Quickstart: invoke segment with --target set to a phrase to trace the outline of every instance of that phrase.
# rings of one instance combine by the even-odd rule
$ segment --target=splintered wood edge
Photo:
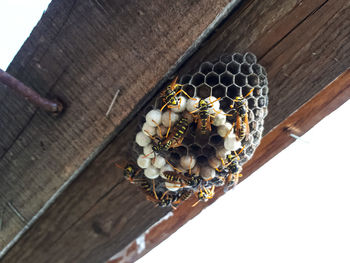
[[[260,145],[254,154],[253,158],[244,165],[244,173],[241,182],[276,155],[296,140],[290,134],[301,136],[309,130],[321,120],[346,102],[350,97],[350,69],[348,69],[296,111],[267,134],[263,138]],[[133,262],[140,258],[167,238],[188,221],[200,213],[205,208],[211,205],[217,199],[224,194],[222,187],[216,193],[215,198],[206,203],[201,202],[195,207],[191,207],[195,200],[194,196],[185,202],[175,210],[169,213],[146,231],[138,238],[110,259],[107,263],[126,263]]]

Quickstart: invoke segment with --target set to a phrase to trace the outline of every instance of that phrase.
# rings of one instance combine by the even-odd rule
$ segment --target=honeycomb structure
[[[239,96],[246,99],[248,107],[248,117],[250,132],[247,138],[241,141],[242,146],[240,150],[239,159],[239,163],[241,166],[250,159],[261,141],[264,125],[264,119],[268,113],[267,109],[268,105],[268,84],[266,70],[258,63],[255,55],[249,52],[244,54],[236,53],[229,55],[222,55],[218,61],[212,62],[207,61],[202,63],[197,71],[190,75],[183,75],[178,82],[183,85],[182,89],[192,97],[205,98],[212,96],[220,99],[220,109],[231,116],[226,116],[226,121],[230,123],[235,123],[237,116],[235,109],[229,106],[234,104],[235,98]],[[220,149],[224,148],[224,138],[218,134],[218,126],[211,125],[212,130],[208,135],[198,136],[195,122],[192,122],[181,146],[169,150],[162,154],[164,158],[170,161],[175,167],[179,167],[179,161],[182,156],[191,155],[196,159],[197,164],[201,167],[208,166],[208,162]],[[142,125],[145,121],[145,115],[152,109],[160,109],[163,105],[162,99],[157,98],[152,106],[146,108],[139,122],[138,130],[142,130]],[[164,185],[166,180],[159,176],[155,181],[155,185],[157,192],[163,193],[168,190]],[[143,148],[134,143],[133,150],[137,156],[143,153]]]

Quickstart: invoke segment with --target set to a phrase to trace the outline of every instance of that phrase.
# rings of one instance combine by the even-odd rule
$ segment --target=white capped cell
[[[212,156],[208,161],[208,163],[210,166],[211,167],[214,169],[218,168],[223,165],[222,164],[221,160],[217,159],[216,157]]]
[[[155,167],[160,169],[164,166],[166,165],[166,161],[165,158],[159,155],[158,155],[153,159],[152,163],[153,161],[153,166],[155,166]]]
[[[171,121],[171,125],[172,127],[179,118],[179,115],[178,114],[173,112],[169,110],[165,112],[162,115],[162,121],[161,119],[162,124],[166,127],[169,127],[170,120]],[[170,112],[170,116],[169,114]]]
[[[151,179],[155,179],[159,176],[160,172],[160,170],[155,167],[151,165],[144,170],[144,174],[147,178]]]
[[[141,131],[137,133],[135,140],[138,145],[142,147],[146,146],[151,143],[151,138]]]
[[[186,108],[187,99],[183,96],[179,96],[181,97],[178,97],[179,105],[177,107],[171,108],[172,111],[176,113],[178,113],[183,112]]]
[[[232,128],[232,124],[228,122],[227,121],[224,125],[220,126],[219,127],[217,131],[220,136],[223,137],[230,135],[228,134],[233,134],[233,130],[235,129]]]
[[[204,166],[206,167],[202,167],[200,173],[201,177],[205,180],[209,180],[215,177],[216,173],[215,169],[212,168],[208,166]]]
[[[146,123],[150,126],[155,127],[161,123],[162,115],[160,110],[152,110],[146,114]]]
[[[200,167],[198,164],[196,165],[191,169],[191,173],[197,175],[199,175],[200,171]]]
[[[176,191],[180,189],[181,188],[181,184],[179,183],[175,183],[165,182],[165,186],[168,190],[172,191]]]
[[[188,170],[191,168],[191,169],[195,166],[196,162],[196,161],[195,157],[191,155],[186,155],[188,156],[182,156],[180,159],[180,164],[183,169]]]
[[[140,155],[139,156],[137,160],[137,164],[140,168],[144,169],[148,168],[151,164],[151,159],[144,156],[146,155],[142,154]]]
[[[156,133],[156,127],[154,127],[150,126],[147,122],[145,122],[142,127],[142,131],[146,134],[144,135],[150,136],[148,135],[154,136]]]
[[[216,110],[218,112],[220,109],[220,103],[218,99],[217,101],[217,98],[213,96],[211,96],[207,98],[204,100],[208,103],[211,103],[211,107],[209,109],[209,114],[210,114],[214,115]],[[214,110],[215,108],[215,112]]]
[[[195,100],[188,99],[186,105],[186,107],[187,111],[191,112],[197,109],[198,103],[200,99],[197,97],[194,98]]]
[[[226,149],[226,148],[223,147],[223,148],[218,149],[216,152],[216,157],[219,159],[225,159],[227,155],[231,153],[231,151]]]
[[[221,113],[217,114],[216,113],[214,114],[215,116],[213,123],[214,126],[221,126],[225,124],[226,122],[226,116],[224,115],[225,113],[221,110],[218,111]]]
[[[234,134],[230,134],[230,135],[226,137],[224,141],[224,145],[225,149],[229,150],[230,151],[235,151],[241,148],[242,147],[241,142],[237,140],[235,135]]]

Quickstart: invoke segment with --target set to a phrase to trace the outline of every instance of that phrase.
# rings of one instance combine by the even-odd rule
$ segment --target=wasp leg
[[[234,123],[232,123],[232,127],[231,128],[226,134],[224,137],[225,138],[229,135],[234,127]]]
[[[156,199],[159,200],[159,199],[155,190],[155,181],[153,180],[152,179],[153,183],[153,192]]]
[[[167,104],[169,104],[169,102],[168,102],[164,104],[160,110],[161,112],[167,105],[169,106],[167,107],[171,107]]]
[[[184,94],[190,99],[192,100],[196,100],[196,99],[187,94],[184,90],[181,89],[175,93],[175,96],[182,92]],[[185,85],[180,85],[183,86]]]
[[[159,125],[158,126],[158,122],[157,124],[153,119],[152,121],[156,126],[158,129],[160,138],[162,139],[163,138],[162,135],[161,129]],[[148,130],[147,133],[149,134]]]
[[[169,111],[169,125],[166,135],[166,137],[167,139],[171,128],[171,111]]]
[[[169,161],[165,159],[166,162],[175,170],[181,173],[183,172],[179,169],[173,166]]]

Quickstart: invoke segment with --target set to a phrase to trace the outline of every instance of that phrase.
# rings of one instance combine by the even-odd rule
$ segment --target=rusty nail
[[[15,91],[20,95],[34,105],[46,111],[54,114],[57,115],[62,112],[63,108],[63,107],[62,103],[57,100],[49,100],[40,96],[38,93],[15,78],[6,72],[0,69],[0,82],[1,82],[6,85],[11,89]]]

